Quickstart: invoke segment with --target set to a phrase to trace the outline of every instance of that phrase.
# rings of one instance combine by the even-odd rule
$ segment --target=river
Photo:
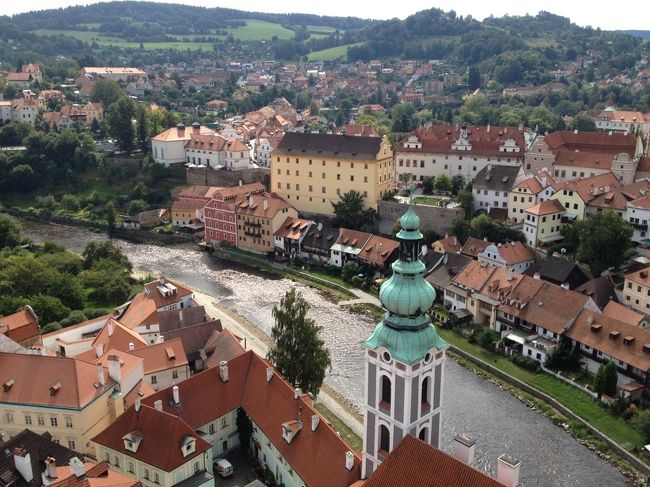
[[[461,366],[451,359],[445,364],[441,446],[451,452],[453,437],[460,432],[467,432],[477,439],[475,466],[494,475],[496,471],[497,457],[502,453],[508,453],[522,461],[520,483],[523,487],[542,486],[568,487],[573,486],[608,487],[625,485],[625,478],[615,469],[547,419],[495,385]],[[310,316],[323,328],[322,333],[332,356],[332,371],[325,381],[360,410],[363,399],[363,341],[374,327],[374,323],[366,317],[346,312],[320,292],[309,287],[289,280],[242,268],[239,264],[218,260],[190,245],[160,247],[117,242],[136,268],[155,276],[162,275],[182,282],[193,288],[212,295],[222,305],[238,313],[269,335],[273,322],[271,312],[273,307],[291,286],[296,286],[311,305]],[[23,221],[23,232],[36,242],[48,240],[57,242],[76,252],[81,252],[88,241],[105,239],[105,235],[93,233],[87,229]]]

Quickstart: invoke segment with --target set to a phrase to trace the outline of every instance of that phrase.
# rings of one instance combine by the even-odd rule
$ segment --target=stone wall
[[[270,181],[270,169],[266,168],[253,168],[236,171],[216,170],[208,168],[186,168],[186,176],[187,184],[194,185],[217,186],[231,187],[238,185],[240,180],[244,184],[258,182],[262,182],[268,188]]]
[[[436,207],[425,205],[415,205],[414,209],[420,218],[422,230],[434,230],[441,235],[448,231],[455,219],[464,216],[464,210],[460,207],[452,209],[441,207]],[[387,201],[381,200],[378,207],[379,227],[379,232],[387,235],[391,234],[395,222],[407,209],[407,204],[394,201]]]

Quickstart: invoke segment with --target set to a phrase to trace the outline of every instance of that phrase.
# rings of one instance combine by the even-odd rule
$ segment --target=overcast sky
[[[543,9],[569,18],[578,25],[598,27],[609,30],[622,29],[650,29],[650,0],[629,0],[618,3],[601,0],[590,1],[554,0],[525,2],[520,0],[502,0],[489,2],[484,0],[402,0],[398,2],[378,1],[321,0],[306,2],[299,2],[295,0],[249,0],[245,2],[230,0],[155,0],[170,3],[183,3],[208,7],[226,7],[252,11],[275,12],[296,12],[338,16],[351,16],[382,19],[397,17],[404,18],[418,11],[434,7],[449,10],[453,9],[460,15],[471,15],[475,18],[481,19],[492,14],[496,16],[534,14]],[[24,0],[20,1],[2,0],[2,14],[10,15],[21,12],[54,8],[80,4],[97,3],[93,0]]]

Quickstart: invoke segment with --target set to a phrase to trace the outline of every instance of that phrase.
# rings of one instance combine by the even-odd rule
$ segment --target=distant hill
[[[650,30],[619,30],[621,31],[616,31],[621,33],[630,35],[644,39],[650,39]]]

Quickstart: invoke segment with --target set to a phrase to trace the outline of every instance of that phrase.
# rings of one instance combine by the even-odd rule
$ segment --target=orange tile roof
[[[529,177],[513,187],[513,191],[518,188],[529,189],[533,194],[537,194],[544,189],[541,183],[534,177]]]
[[[172,202],[171,210],[172,212],[185,211],[194,211],[199,210],[205,207],[206,202],[202,200],[177,200]]]
[[[177,195],[179,199],[211,199],[215,193],[223,189],[222,187],[213,186],[197,185],[193,185],[181,191]]]
[[[407,435],[400,442],[389,454],[384,461],[363,485],[363,487],[395,487],[399,486],[426,487],[504,487],[501,483],[486,474],[427,444],[411,435]]]
[[[188,127],[173,127],[164,131],[151,139],[157,141],[165,142],[182,141],[186,141],[190,140],[193,134],[200,135],[209,135],[215,132],[201,125],[199,134],[195,133],[192,128]]]
[[[613,209],[621,211],[625,210],[628,202],[646,194],[646,192],[650,192],[650,181],[644,179],[622,187],[615,188],[608,192],[597,196],[588,202],[589,206],[605,209]]]
[[[73,358],[36,355],[27,355],[4,353],[0,353],[0,382],[5,383],[13,378],[14,384],[5,391],[0,392],[0,399],[3,403],[26,404],[47,407],[81,409],[110,389],[116,383],[105,373],[106,381],[104,386],[94,387],[98,382],[98,375],[96,366]],[[57,384],[56,389],[50,389]]]
[[[477,290],[481,289],[495,271],[496,267],[490,265],[482,264],[477,261],[471,261],[462,269],[463,270],[454,277],[453,282],[461,287],[473,290]]]
[[[224,149],[228,151],[240,151],[247,152],[249,151],[249,147],[240,140],[235,138],[230,138],[226,143]]]
[[[626,323],[617,319],[590,310],[584,309],[578,316],[573,325],[567,332],[567,336],[575,341],[589,346],[609,356],[622,361],[644,371],[650,370],[650,330]],[[610,332],[620,332],[616,339],[610,338]],[[599,331],[594,332],[592,325],[600,325]],[[643,350],[647,344],[648,353]]]
[[[545,137],[544,141],[552,151],[566,150],[573,151],[577,150],[586,151],[591,151],[605,153],[619,153],[624,152],[633,157],[636,149],[636,137],[632,134],[600,132],[579,131],[576,133],[572,131],[559,131],[551,134]]]
[[[146,293],[142,292],[136,295],[122,315],[118,317],[119,322],[132,329],[143,324],[154,324],[158,322],[157,311],[156,304],[153,299],[150,299]]]
[[[85,476],[78,478],[69,472],[69,466],[61,467],[57,467],[57,479],[48,485],[51,487],[141,487],[142,485],[140,481],[133,479],[111,469],[106,460],[94,465],[90,463],[85,464],[86,469]]]
[[[587,178],[568,181],[558,183],[555,187],[556,191],[561,191],[565,189],[569,191],[576,191],[584,202],[588,202],[599,195],[613,190],[619,187],[620,183],[617,177],[612,172],[609,172]]]
[[[243,195],[250,193],[258,193],[266,191],[265,185],[260,182],[256,182],[254,183],[245,184],[237,186],[221,188],[215,193],[220,195],[222,199],[227,200]]]
[[[192,149],[214,151],[218,152],[223,150],[226,143],[226,139],[220,135],[214,134],[192,134],[190,140],[185,144],[185,148]]]
[[[399,242],[395,240],[379,236],[373,234],[368,240],[357,257],[359,260],[369,262],[383,267],[399,247]]]
[[[457,253],[461,251],[462,246],[456,236],[451,235],[437,241],[435,244],[439,244],[444,250],[444,252],[451,253]]]
[[[637,312],[611,299],[602,311],[605,316],[617,319],[626,323],[637,326],[640,326],[642,322],[646,319],[645,315]]]
[[[507,265],[513,265],[536,260],[535,259],[535,252],[531,247],[521,242],[518,241],[512,242],[505,243],[497,247],[500,257],[504,260]]]
[[[38,318],[31,307],[27,306],[17,312],[6,316],[0,317],[0,334],[6,335],[7,337],[16,342],[21,342],[40,336],[40,330],[38,324]]]
[[[646,196],[643,196],[643,197],[635,199],[629,202],[629,205],[637,208],[650,209],[650,197]]]
[[[160,371],[189,365],[181,337],[167,341],[151,345],[128,352],[133,355],[144,359],[144,374],[146,375]]]
[[[477,257],[478,254],[488,246],[493,243],[486,240],[470,237],[463,245],[459,253],[473,257]]]
[[[236,211],[238,215],[252,216],[264,218],[274,218],[277,213],[283,209],[294,208],[277,195],[274,193],[265,192],[253,194],[248,197],[241,197],[236,204]],[[265,210],[264,205],[267,201],[267,207]],[[252,206],[250,203],[252,200]]]
[[[94,340],[92,344],[92,352],[95,353],[95,347],[102,346],[105,353],[110,348],[116,348],[120,350],[129,350],[129,343],[133,343],[135,348],[147,347],[147,342],[137,333],[128,327],[112,318],[109,319]]]
[[[274,236],[295,240],[299,239],[301,235],[307,231],[310,226],[314,223],[313,221],[299,218],[287,217],[287,218],[277,231],[275,232]]]
[[[241,344],[241,340],[232,334],[229,329],[225,329],[220,333],[214,334],[205,346],[206,352],[210,352],[210,356],[206,362],[206,368],[217,367],[222,360],[229,361],[240,355],[241,355],[247,352]]]
[[[360,249],[364,248],[365,244],[371,239],[372,235],[368,233],[344,228],[340,228],[339,236],[336,243],[342,245]]]
[[[138,413],[133,406],[119,416],[110,426],[93,438],[94,442],[167,472],[171,472],[211,448],[209,444],[193,431],[191,427],[181,418],[166,412],[157,411],[152,407],[142,404]],[[144,436],[136,452],[129,451],[125,447],[123,436],[138,431]],[[196,447],[194,452],[184,457],[179,444],[188,437],[194,438],[196,442]]]
[[[187,296],[193,294],[193,291],[185,286],[166,278],[161,278],[165,284],[169,283],[176,287],[176,293],[168,296],[163,296],[157,289],[161,284],[160,280],[155,281],[145,284],[145,291],[147,298],[151,300],[155,303],[156,309],[158,309],[177,303]]]
[[[566,210],[560,201],[556,199],[549,199],[541,202],[529,208],[524,210],[527,213],[540,216],[562,212]]]
[[[603,169],[610,170],[615,154],[611,153],[592,152],[584,151],[577,151],[561,150],[556,155],[555,165],[569,166],[585,168]]]
[[[164,411],[177,415],[195,429],[241,406],[275,446],[283,457],[307,485],[314,487],[347,487],[360,477],[360,459],[356,454],[352,472],[345,469],[345,452],[352,450],[322,418],[316,430],[311,432],[311,416],[319,413],[311,407],[309,397],[303,394],[299,399],[295,399],[293,388],[274,370],[271,382],[267,381],[267,369],[270,363],[249,351],[228,361],[229,381],[225,383],[220,379],[219,367],[209,369],[178,384],[180,404],[169,406],[172,395],[171,387],[144,399],[145,404],[153,404],[157,399],[162,401]],[[300,413],[304,425],[289,444],[282,437],[282,423],[297,420]]]

